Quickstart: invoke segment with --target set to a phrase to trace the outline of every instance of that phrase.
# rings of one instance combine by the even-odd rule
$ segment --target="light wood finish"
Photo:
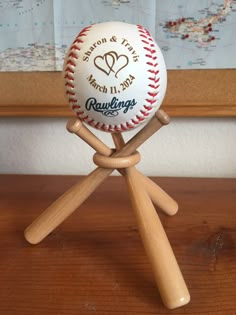
[[[56,228],[68,217],[81,205],[108,176],[112,173],[112,169],[105,169],[97,168],[92,172],[81,182],[79,182],[73,186],[67,191],[64,193],[55,201],[38,217],[25,229],[24,235],[27,241],[32,244],[36,244],[40,242],[50,233]]]
[[[139,172],[136,169],[137,176],[139,176],[141,181],[143,182],[143,187],[145,187],[147,192],[148,192],[149,196],[154,204],[155,205],[159,208],[166,214],[170,216],[172,216],[176,214],[178,210],[178,203],[168,194],[158,185],[152,181],[149,177],[144,176]]]
[[[97,152],[105,156],[110,156],[113,152],[112,150],[99,139],[86,127],[83,124],[78,118],[73,118],[68,121],[67,126],[66,126],[68,131],[77,135]]]
[[[175,257],[165,232],[159,218],[147,192],[143,187],[144,182],[143,182],[134,166],[132,166],[125,169],[124,174],[129,191],[129,193],[137,221],[138,226],[146,252],[149,258],[157,285],[163,302],[167,308],[172,309],[185,305],[190,302],[190,295]],[[117,149],[121,149],[125,144],[121,134],[113,133],[112,136]]]
[[[30,243],[35,244],[39,242],[44,238],[66,219],[78,207],[85,201],[88,197],[115,168],[122,169],[122,173],[125,177],[137,217],[138,226],[148,255],[153,269],[155,278],[164,303],[170,309],[176,308],[184,305],[188,303],[190,299],[189,293],[163,228],[160,222],[148,193],[144,189],[142,198],[142,185],[144,181],[139,181],[140,177],[134,167],[140,160],[140,156],[136,149],[153,134],[163,126],[168,124],[170,120],[167,114],[161,110],[158,110],[150,121],[126,144],[120,134],[113,133],[112,136],[117,150],[109,156],[104,156],[99,153],[95,153],[93,160],[99,167],[93,172],[79,185],[73,186],[70,190],[65,193],[50,206],[25,230],[25,237]],[[108,153],[104,145],[100,147],[100,142],[91,132],[87,133],[85,128],[77,121],[67,123],[67,129],[71,132],[81,134],[92,147],[98,147],[99,152],[104,150]]]
[[[119,156],[124,156],[132,154],[136,149],[140,146],[155,133],[163,126],[169,124],[170,120],[169,116],[162,110],[158,110],[152,118],[134,137],[129,140],[121,150],[113,155],[114,157]]]
[[[178,209],[178,205],[176,201],[170,196],[159,186],[151,180],[146,176],[145,176],[141,173],[134,167],[133,168],[132,172],[135,173],[136,180],[142,182],[143,190],[144,188],[147,192],[153,203],[158,207],[165,213],[169,215],[174,215],[177,213]],[[117,149],[121,149],[125,144],[123,137],[121,133],[113,133],[112,136],[114,142]],[[125,171],[122,175],[126,175]]]
[[[167,308],[172,309],[185,305],[190,302],[190,295],[187,288],[173,252],[158,216],[148,195],[144,189],[143,191],[142,184],[137,179],[135,168],[131,167],[126,169],[126,178],[133,207],[136,217],[139,229],[147,254],[149,258],[157,285],[163,302]]]
[[[126,157],[107,157],[97,153],[93,155],[93,162],[98,166],[106,168],[119,169],[126,168],[135,165],[140,162],[140,155],[137,151]]]
[[[81,205],[88,197],[102,182],[105,179],[112,173],[113,169],[102,168],[98,167],[96,170],[89,174],[82,184],[80,183],[72,187],[50,206],[25,229],[25,237],[27,241],[33,244],[36,244],[40,242],[59,225]],[[113,154],[114,157],[118,157],[127,156],[131,154],[154,133],[162,127],[164,123],[168,123],[169,119],[167,115],[162,111],[158,111],[147,125],[139,132],[119,151]]]
[[[110,176],[80,208],[60,226],[58,230],[47,237],[45,241],[35,246],[30,245],[22,238],[22,232],[27,225],[61,194],[79,181],[83,181],[84,177],[71,176],[17,175],[0,175],[0,248],[1,252],[0,265],[0,315],[63,315],[111,315],[115,314],[130,315],[152,315],[156,314],[167,315],[235,315],[236,305],[235,293],[236,289],[236,217],[235,213],[236,197],[236,179],[176,178],[151,178],[178,200],[180,207],[179,213],[172,218],[160,213],[160,218],[191,293],[191,302],[185,306],[171,311],[164,307],[155,284],[151,267],[143,248],[137,228],[136,219],[132,210],[123,178],[119,176]]]
[[[236,69],[231,69],[221,70],[168,70],[168,86],[166,96],[163,104],[163,108],[169,115],[174,116],[236,116]],[[73,112],[69,109],[68,104],[64,96],[64,83],[61,72],[15,72],[11,73],[8,72],[4,73],[0,73],[0,116],[47,116],[52,117],[67,116],[65,117],[73,116]]]
[[[173,215],[177,213],[178,209],[178,205],[176,201],[171,197],[155,183],[145,176],[137,171],[137,175],[139,175],[140,180],[144,180],[144,189],[146,189],[153,203],[157,206],[168,215]],[[67,128],[68,131],[78,136],[84,141],[88,144],[96,151],[102,155],[109,156],[114,152],[107,146],[90,131],[78,118],[73,118],[68,121]],[[124,140],[121,133],[114,133],[112,136],[116,147],[120,150],[125,144]],[[122,168],[117,170],[123,175]],[[167,120],[164,122],[168,122],[168,118]]]

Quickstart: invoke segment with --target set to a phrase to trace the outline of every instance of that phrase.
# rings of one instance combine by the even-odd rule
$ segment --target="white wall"
[[[164,127],[143,145],[139,150],[142,155],[142,160],[138,167],[143,172],[148,175],[173,176],[216,177],[236,177],[236,118],[173,118],[169,126]],[[92,161],[93,150],[81,140],[75,136],[67,132],[65,128],[67,120],[66,118],[0,118],[0,173],[27,174],[86,174],[95,168]],[[93,131],[108,144],[112,145],[110,134]],[[130,138],[135,132],[124,133],[126,139]]]

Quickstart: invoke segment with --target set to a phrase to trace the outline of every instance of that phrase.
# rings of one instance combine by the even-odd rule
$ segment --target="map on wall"
[[[168,69],[199,69],[222,68],[236,68],[236,1],[228,0],[217,0],[213,1],[205,0],[192,1],[188,0],[100,0],[12,0],[0,0],[0,71],[61,71],[65,53],[72,42],[81,29],[90,24],[109,21],[113,20],[142,25],[147,28],[155,38],[163,53]]]
[[[236,68],[236,1],[228,0],[217,0],[213,1],[201,0],[196,1],[186,0],[167,0],[163,1],[156,1],[156,39],[160,46],[165,57],[169,69],[198,69],[221,68]]]

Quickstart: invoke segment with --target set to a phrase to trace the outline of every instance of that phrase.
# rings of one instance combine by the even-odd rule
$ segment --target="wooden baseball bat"
[[[144,181],[144,186],[153,202],[156,205],[164,212],[169,215],[174,215],[178,210],[178,205],[176,201],[172,198],[154,182],[144,175],[136,170],[137,176],[139,176],[139,180]],[[97,152],[105,156],[109,156],[113,153],[112,149],[111,149],[92,133],[78,118],[73,118],[68,121],[67,126],[68,131],[77,135],[93,148]],[[125,145],[123,138],[121,133],[113,133],[114,136],[113,139],[115,143],[116,141],[120,149]],[[125,174],[121,168],[117,170],[123,175]]]
[[[159,218],[147,193],[143,188],[142,183],[137,180],[137,173],[134,167],[130,167],[125,170],[127,176],[125,176],[131,199],[132,204],[134,209],[139,229],[144,246],[150,261],[156,282],[163,302],[167,308],[172,309],[185,305],[190,301],[190,295],[175,257],[165,232]]]
[[[169,215],[175,215],[178,210],[178,205],[176,201],[171,197],[160,187],[146,176],[141,173],[134,167],[133,168],[133,172],[135,172],[136,180],[139,180],[143,182],[143,186],[146,190],[153,203],[157,206],[165,213]],[[123,137],[121,133],[113,133],[112,136],[117,149],[121,150],[121,149],[125,144]],[[122,175],[125,176],[125,172],[123,172]]]
[[[188,303],[190,299],[189,293],[181,272],[171,247],[165,232],[158,216],[148,195],[148,191],[144,191],[142,183],[139,179],[139,172],[133,167],[129,167],[124,170],[124,174],[128,187],[131,200],[144,246],[150,261],[158,288],[164,304],[171,309],[182,306]],[[112,136],[117,149],[121,149],[124,144],[124,141],[122,135],[113,133]]]
[[[112,173],[113,169],[102,168],[98,167],[81,182],[74,185],[60,197],[26,228],[24,234],[27,241],[32,244],[36,244],[41,241],[58,226],[81,205],[98,186]],[[127,156],[132,153],[153,134],[163,126],[169,123],[169,118],[163,110],[158,110],[146,126],[142,129],[119,151],[114,153],[115,157]]]

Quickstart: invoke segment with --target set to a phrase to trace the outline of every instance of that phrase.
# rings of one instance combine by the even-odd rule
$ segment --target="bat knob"
[[[77,118],[73,118],[71,119],[67,122],[67,123],[66,127],[69,132],[71,133],[75,133],[79,131],[83,125],[81,121]]]
[[[160,109],[160,110],[157,111],[156,114],[155,113],[157,119],[164,125],[168,125],[170,122],[170,118],[164,111]]]

